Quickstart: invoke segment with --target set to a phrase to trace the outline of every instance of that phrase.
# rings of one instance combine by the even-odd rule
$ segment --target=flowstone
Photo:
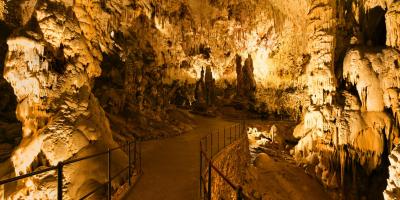
[[[47,4],[41,4],[36,12],[38,20],[38,26],[42,29],[43,33],[36,33],[32,31],[22,31],[8,39],[8,51],[5,63],[4,76],[13,88],[18,102],[16,113],[18,120],[22,122],[23,136],[22,141],[13,153],[11,159],[17,176],[50,166],[54,166],[61,162],[101,152],[119,145],[113,139],[112,132],[105,114],[98,101],[91,92],[91,83],[94,78],[100,75],[99,59],[86,42],[86,38],[82,37],[76,18],[70,17],[61,10],[54,9]],[[76,199],[81,197],[97,186],[104,184],[107,180],[106,170],[107,160],[104,156],[64,166],[63,182],[65,188],[63,199]],[[56,175],[54,171],[23,179],[14,192],[5,198],[56,199]],[[127,164],[127,156],[120,149],[112,153],[112,173],[120,170]],[[123,181],[118,177],[112,181],[115,188]],[[62,19],[63,25],[55,22]],[[54,26],[61,26],[55,30]]]

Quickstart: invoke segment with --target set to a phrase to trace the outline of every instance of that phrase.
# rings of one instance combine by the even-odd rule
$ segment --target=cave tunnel
[[[338,1],[331,3],[325,0],[304,1],[292,0],[239,1],[221,0],[186,0],[68,1],[0,0],[0,199],[111,199],[142,200],[241,199],[374,200],[394,200],[400,198],[400,154],[399,119],[400,74],[399,1],[385,1],[384,9],[380,1]]]

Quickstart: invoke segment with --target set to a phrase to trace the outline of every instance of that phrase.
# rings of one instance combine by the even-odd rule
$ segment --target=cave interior
[[[394,0],[90,0],[0,0],[0,199],[7,199],[104,199],[225,199],[396,200],[400,197],[400,0]],[[97,154],[102,156],[85,159],[81,158]]]

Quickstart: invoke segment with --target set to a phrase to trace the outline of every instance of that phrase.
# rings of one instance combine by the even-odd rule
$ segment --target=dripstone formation
[[[193,1],[179,0],[111,0],[107,1],[69,0],[0,0],[0,170],[1,179],[56,165],[60,162],[105,150],[136,138],[145,140],[178,135],[192,129],[195,123],[186,110],[208,116],[224,116],[227,106],[256,117],[272,120],[294,121],[298,124],[293,133],[294,138],[288,145],[297,164],[317,179],[328,189],[335,192],[337,199],[385,198],[389,200],[398,198],[399,133],[400,49],[400,2],[396,0],[226,0]],[[83,193],[108,181],[104,174],[105,161],[100,159],[65,169],[65,199],[76,199]],[[42,176],[35,176],[19,182],[16,187],[0,189],[5,199],[56,199],[56,176],[53,172]],[[117,171],[127,159],[126,154],[120,150],[113,162]],[[123,182],[121,178],[113,182],[113,189]],[[99,166],[90,171],[82,166]]]

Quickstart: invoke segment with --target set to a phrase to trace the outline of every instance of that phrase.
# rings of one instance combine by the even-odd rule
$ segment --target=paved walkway
[[[142,166],[144,174],[134,187],[128,193],[125,197],[125,200],[186,200],[199,199],[199,144],[200,138],[208,133],[210,129],[221,128],[235,123],[218,118],[207,118],[199,116],[194,116],[198,126],[193,130],[183,135],[167,139],[147,141],[142,143]]]

